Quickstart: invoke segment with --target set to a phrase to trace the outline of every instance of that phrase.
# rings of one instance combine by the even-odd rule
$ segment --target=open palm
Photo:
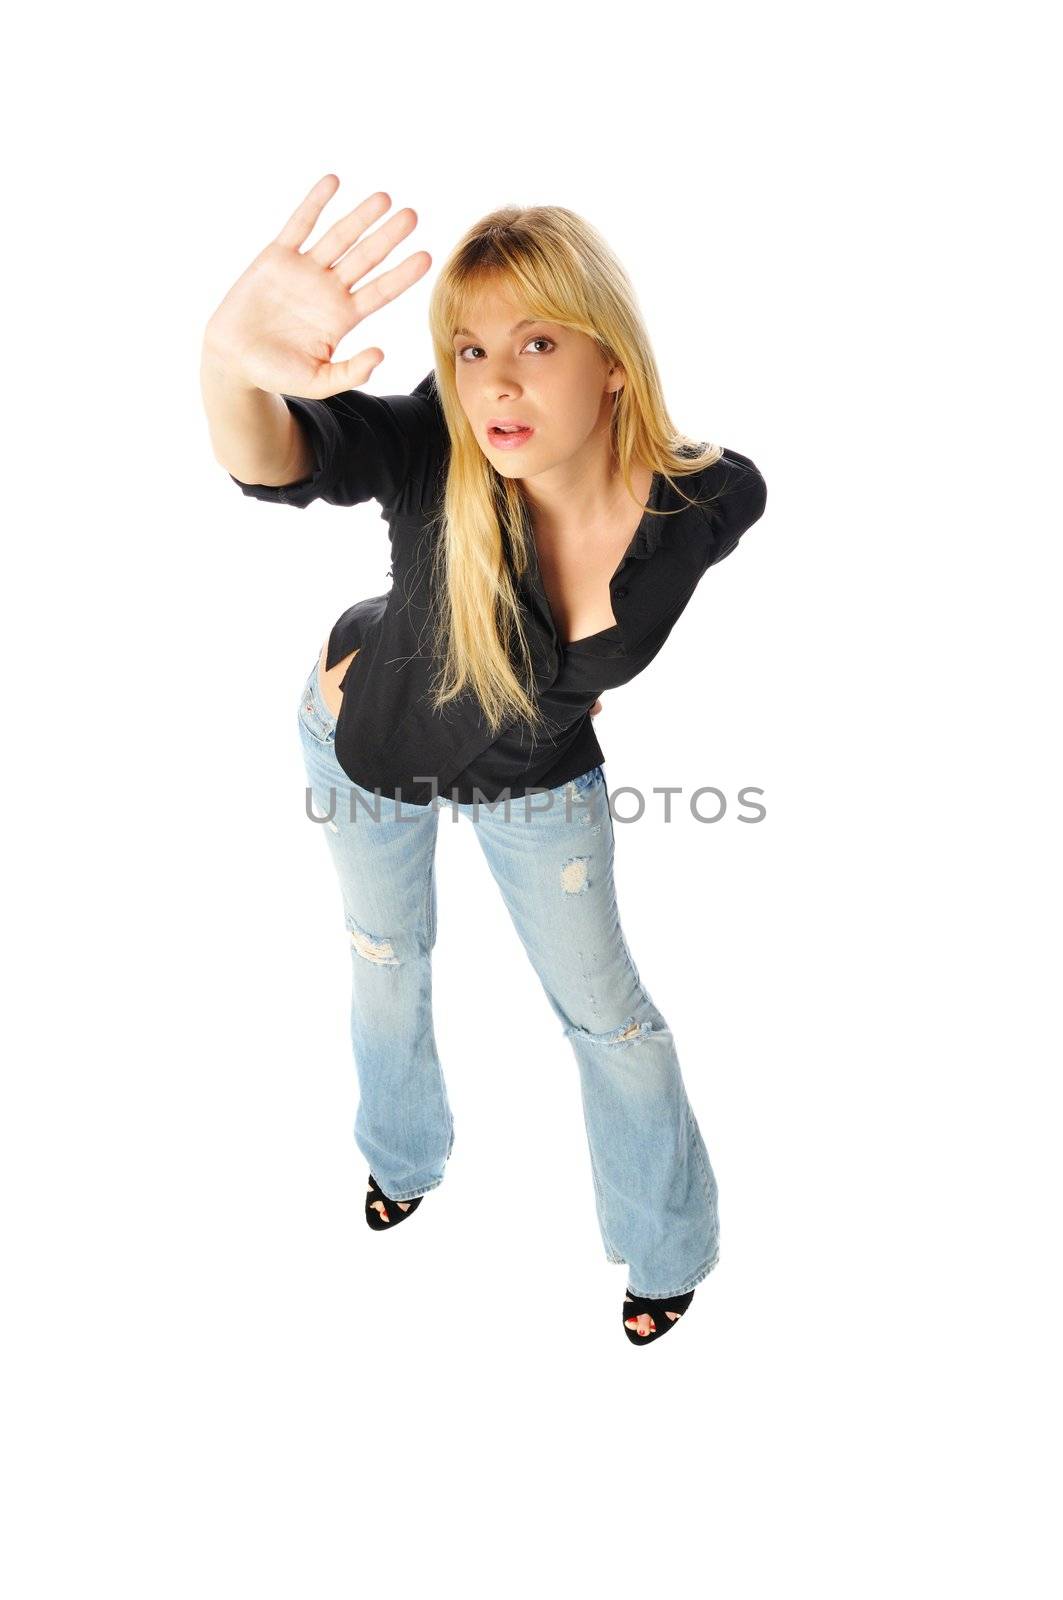
[[[210,319],[206,335],[211,348],[230,371],[249,384],[269,392],[322,399],[362,384],[384,357],[379,347],[369,347],[349,358],[334,362],[333,353],[344,336],[381,306],[392,301],[425,274],[432,262],[427,251],[418,251],[369,282],[362,281],[416,226],[417,214],[407,206],[370,234],[366,230],[391,207],[391,199],[383,190],[369,196],[336,223],[307,251],[302,248],[340,182],[331,174],[318,181],[279,232],[235,282]]]

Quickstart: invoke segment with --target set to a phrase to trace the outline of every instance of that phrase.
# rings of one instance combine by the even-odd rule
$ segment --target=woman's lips
[[[503,431],[494,426],[488,426],[487,433],[488,440],[494,448],[505,450],[510,450],[518,448],[530,439],[535,430],[530,427],[523,427],[516,431]]]

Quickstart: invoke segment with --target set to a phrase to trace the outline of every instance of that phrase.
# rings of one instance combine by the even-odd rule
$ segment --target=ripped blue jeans
[[[628,1263],[628,1287],[637,1294],[662,1298],[690,1290],[716,1266],[719,1253],[717,1186],[705,1144],[686,1093],[673,1036],[641,981],[621,929],[613,879],[614,829],[603,768],[598,766],[556,789],[511,799],[509,807],[463,804],[518,934],[577,1060],[600,1232],[608,1261]],[[383,1192],[394,1200],[409,1200],[441,1185],[454,1140],[454,1124],[433,1031],[431,958],[436,936],[435,850],[440,809],[457,803],[442,795],[427,806],[402,805],[352,783],[334,756],[335,719],[322,698],[316,660],[301,696],[298,718],[307,776],[307,810],[327,842],[339,880],[352,969],[351,1036],[359,1093],[353,1137]]]

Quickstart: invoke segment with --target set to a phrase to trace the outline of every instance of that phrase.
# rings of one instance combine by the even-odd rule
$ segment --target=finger
[[[334,174],[328,174],[319,180],[292,214],[277,236],[276,242],[298,250],[313,229],[325,205],[334,194],[339,185],[339,178]]]
[[[349,290],[358,279],[363,278],[389,254],[401,240],[407,237],[417,225],[417,213],[410,207],[406,207],[387,220],[372,233],[360,238],[336,260],[336,251],[332,252],[332,272]]]
[[[428,252],[421,251],[407,258],[396,266],[351,293],[353,325],[395,298],[425,274],[433,262]]]
[[[593,716],[602,710],[602,703],[600,699],[595,702],[595,703],[590,709],[590,714]]]
[[[324,399],[362,385],[384,358],[382,350],[377,347],[370,347],[343,361],[323,363],[318,373],[311,398]]]
[[[390,195],[383,191],[379,191],[367,197],[351,211],[337,220],[306,254],[325,269],[332,266],[367,229],[389,210],[392,203]]]

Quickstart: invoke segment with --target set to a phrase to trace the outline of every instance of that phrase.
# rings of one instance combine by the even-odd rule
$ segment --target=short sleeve
[[[766,505],[766,481],[752,459],[726,447],[723,456],[707,472],[707,493],[701,509],[708,522],[711,533],[704,570],[722,560],[734,550],[744,533],[763,515]]]
[[[314,469],[311,475],[295,483],[275,486],[245,483],[229,474],[244,494],[258,499],[304,508],[317,499],[345,507],[375,498],[384,508],[399,507],[408,500],[422,505],[430,494],[446,452],[448,437],[433,370],[410,393],[379,397],[357,388],[320,400],[282,394],[284,402],[303,428],[314,455]]]

